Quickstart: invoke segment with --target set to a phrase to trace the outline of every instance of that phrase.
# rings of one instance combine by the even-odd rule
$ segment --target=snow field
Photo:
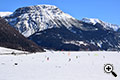
[[[0,80],[119,80],[120,78],[120,63],[119,59],[120,57],[120,53],[116,52],[106,52],[102,51],[86,52],[81,51],[77,52],[57,51],[46,51],[48,52],[32,54],[27,55],[23,54],[25,55],[0,55]],[[116,72],[118,76],[116,77],[115,78],[112,74],[108,74],[104,73],[103,67],[105,66],[103,65],[108,63],[113,64],[114,68],[114,72]],[[15,64],[16,63],[18,64]]]

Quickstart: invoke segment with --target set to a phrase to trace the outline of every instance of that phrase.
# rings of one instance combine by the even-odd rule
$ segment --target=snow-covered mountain
[[[9,24],[14,26],[17,30],[25,36],[28,37],[34,33],[40,31],[47,29],[54,28],[52,27],[56,27],[60,28],[58,27],[62,26],[70,27],[76,24],[71,24],[76,22],[75,21],[77,22],[76,19],[69,15],[63,12],[58,8],[56,6],[50,5],[35,5],[37,6],[24,7],[17,9],[13,14],[8,17],[5,18],[8,20]]]
[[[11,15],[13,13],[11,12],[0,12],[0,16],[2,17]]]
[[[87,23],[95,25],[97,23],[101,24],[101,26],[102,24],[104,28],[109,29],[113,29],[114,31],[118,31],[116,30],[120,29],[120,26],[118,25],[105,22],[98,19],[92,18],[83,18],[82,21]]]
[[[117,28],[119,30],[117,26],[112,24],[106,23],[98,19],[89,19],[85,18],[82,20],[78,20],[68,14],[65,13],[55,6],[51,5],[38,5],[34,6],[31,6],[19,8],[12,14],[10,16],[6,16],[5,18],[8,22],[9,24],[15,28],[26,37],[28,37],[28,39],[32,40],[40,46],[44,47],[45,48],[59,50],[76,50],[74,51],[81,50],[120,50],[120,33],[117,32]]]

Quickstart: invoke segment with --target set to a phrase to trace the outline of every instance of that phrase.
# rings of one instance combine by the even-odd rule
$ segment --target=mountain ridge
[[[28,37],[32,34],[38,31],[40,31],[51,28],[56,27],[62,26],[62,25],[70,27],[75,24],[70,25],[72,24],[70,23],[78,22],[76,19],[69,15],[63,12],[58,8],[54,6],[46,5],[40,5],[36,6],[26,7],[19,8],[11,15],[8,17],[6,17],[6,20],[11,23],[8,24],[15,26],[16,29],[17,27],[17,30],[25,36]],[[60,24],[61,19],[62,21]],[[21,22],[18,21],[22,20],[21,21]],[[34,27],[31,26],[34,25]],[[16,22],[17,19],[17,24]],[[67,21],[68,20],[70,21]],[[71,21],[73,22],[70,22]]]
[[[112,23],[105,22],[99,19],[95,18],[83,18],[82,21],[88,23],[95,25],[97,23],[99,23],[103,25],[104,27],[104,28],[108,29],[106,28],[110,28],[114,30],[114,31],[118,31],[116,30],[120,29],[120,26],[115,24],[110,24]]]
[[[90,21],[86,22],[85,20],[78,20],[69,15],[65,13],[61,10],[55,6],[47,5],[39,5],[37,6],[33,6],[18,8],[12,15],[5,17],[5,18],[11,26],[12,26],[17,30],[23,35],[29,39],[33,41],[39,45],[45,48],[59,50],[63,50],[61,49],[68,50],[91,50],[89,51],[96,50],[120,50],[120,33],[117,31],[116,31],[108,25],[107,27],[103,21],[97,20],[96,19],[96,23],[92,22],[91,24]]]
[[[72,22],[67,21],[70,17],[72,20],[70,21],[74,20],[73,21],[74,24],[74,21],[78,22],[77,19],[76,19],[68,14],[64,13],[64,12],[54,5],[48,5],[42,4],[44,5],[38,5],[23,7],[16,9],[14,13],[9,16],[8,17],[7,15],[5,19],[9,22],[10,22],[9,24],[13,26],[15,26],[16,29],[26,37],[28,37],[38,31],[40,31],[54,27],[59,27],[61,24],[60,25],[59,20],[63,19],[63,23],[64,21],[63,25],[68,27],[68,26],[70,27],[74,25],[72,24],[73,25],[69,24],[72,23]],[[114,29],[112,30],[117,31],[120,27],[120,26],[119,26],[115,24],[107,23],[101,20],[94,18],[83,18],[82,20],[78,20],[86,23],[89,23],[95,25],[97,23],[98,23],[102,24],[105,28],[110,29]],[[24,20],[22,21],[24,22],[19,22],[20,19]],[[56,21],[55,18],[56,19],[58,19],[57,23]],[[32,26],[34,25],[35,27],[33,28]],[[36,16],[40,16],[41,17],[36,17]],[[18,20],[17,22],[16,24],[16,20]],[[47,25],[48,23],[49,25],[49,26]],[[22,25],[23,27],[20,26]],[[43,15],[43,19],[42,17]],[[28,19],[29,18],[31,19]]]

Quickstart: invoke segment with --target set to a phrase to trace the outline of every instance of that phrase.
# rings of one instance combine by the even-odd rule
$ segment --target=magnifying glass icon
[[[114,68],[112,64],[105,64],[104,67],[104,71],[107,73],[113,73],[111,74],[115,77],[117,77],[117,75],[114,71],[113,72]]]

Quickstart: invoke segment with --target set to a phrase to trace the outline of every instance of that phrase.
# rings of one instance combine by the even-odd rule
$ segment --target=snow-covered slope
[[[8,20],[9,24],[14,26],[17,30],[25,36],[28,37],[32,34],[38,31],[41,31],[47,29],[51,29],[49,28],[64,26],[69,27],[73,26],[70,24],[76,22],[74,21],[75,19],[71,16],[63,12],[58,8],[56,6],[50,5],[37,5],[35,6],[23,7],[16,10],[13,14],[8,17],[5,18]]]
[[[13,13],[11,12],[0,12],[0,16],[2,17],[11,15]]]
[[[49,52],[42,53],[38,53],[36,54],[15,56],[11,55],[0,55],[0,80],[120,80],[120,63],[119,58],[120,60],[120,54],[117,52],[79,52],[53,52],[47,51]],[[105,73],[104,70],[104,64],[109,64],[113,64],[114,68],[114,72],[119,76],[115,77],[110,73],[110,74]]]
[[[14,52],[15,53],[25,53],[23,52],[27,53],[29,52],[17,50],[8,48],[0,47],[0,55],[3,54],[10,54]]]
[[[109,29],[113,29],[114,31],[118,31],[116,30],[120,29],[120,26],[118,25],[105,22],[98,19],[92,18],[83,18],[82,21],[88,23],[95,25],[97,23],[99,23],[105,27],[103,28]]]

